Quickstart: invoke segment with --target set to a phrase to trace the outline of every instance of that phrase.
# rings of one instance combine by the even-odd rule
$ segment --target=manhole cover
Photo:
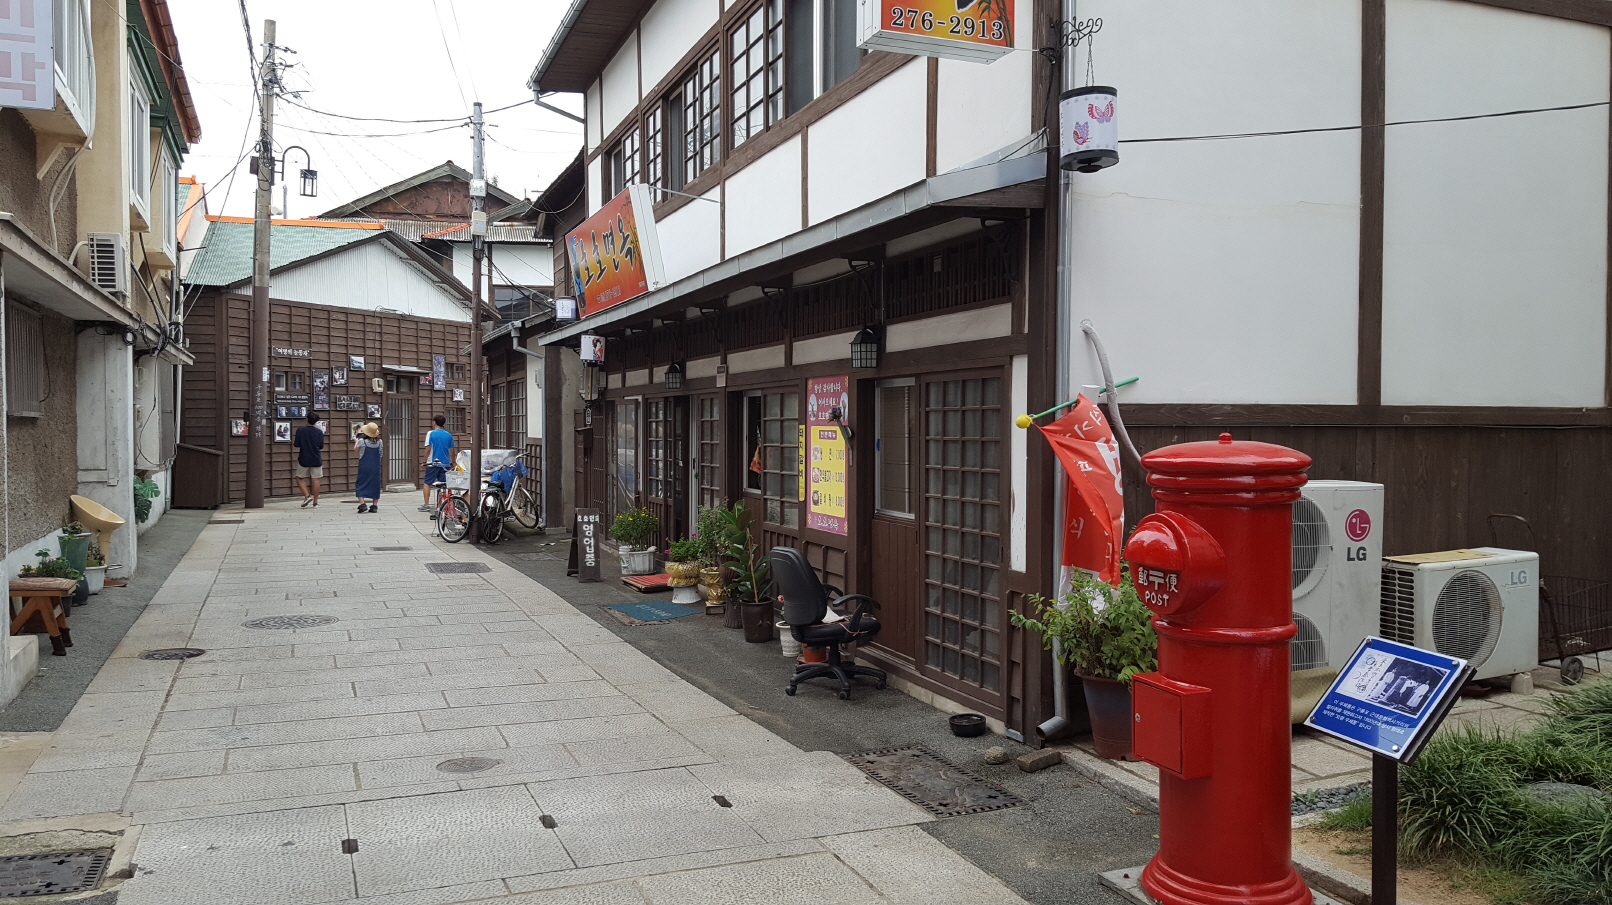
[[[263,617],[246,621],[242,625],[248,628],[284,630],[316,627],[330,624],[338,621],[335,616],[311,615],[287,615]]]
[[[0,898],[15,898],[68,893],[92,889],[98,886],[104,874],[112,853],[111,848],[97,850],[0,857]]]
[[[151,660],[183,660],[201,656],[207,652],[205,650],[192,648],[174,648],[148,651],[140,655],[140,659]]]
[[[444,562],[440,563],[429,563],[425,564],[428,571],[438,574],[478,573],[491,572],[490,567],[484,563],[476,562]]]
[[[225,525],[242,524],[244,523],[244,519],[213,519],[208,522],[209,525]]]
[[[877,780],[938,817],[952,817],[1014,807],[1024,803],[1023,799],[920,746],[883,749],[845,756],[846,760]]]
[[[466,757],[447,760],[437,765],[436,769],[444,773],[464,774],[480,772],[502,764],[502,760],[482,757]]]
[[[375,546],[370,548],[372,552],[398,552],[411,551],[413,547],[407,546]]]

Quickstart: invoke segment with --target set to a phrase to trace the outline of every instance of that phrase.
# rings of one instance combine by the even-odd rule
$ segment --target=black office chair
[[[784,601],[783,614],[793,637],[804,645],[829,648],[827,663],[799,664],[786,689],[788,695],[795,695],[798,683],[819,677],[832,676],[838,679],[841,687],[838,698],[849,699],[853,678],[859,676],[875,678],[879,689],[886,688],[887,677],[884,671],[869,667],[844,664],[841,657],[840,645],[873,637],[878,634],[881,624],[866,611],[879,608],[879,603],[864,595],[845,595],[838,589],[823,585],[800,551],[780,546],[772,549],[769,555],[773,579]],[[856,610],[848,619],[827,623],[823,621],[831,605],[837,609],[849,601],[861,601]]]

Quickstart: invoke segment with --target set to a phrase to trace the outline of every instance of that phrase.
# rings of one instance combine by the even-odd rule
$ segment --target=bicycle
[[[538,524],[537,500],[519,478],[528,472],[525,462],[526,454],[516,457],[519,467],[505,466],[483,477],[479,512],[473,514],[468,498],[469,480],[467,475],[455,480],[461,473],[450,474],[445,493],[438,507],[438,533],[450,543],[460,542],[467,534],[473,517],[478,519],[478,539],[491,545],[502,539],[505,521],[512,519],[527,529],[535,529]],[[462,482],[463,488],[453,486]]]

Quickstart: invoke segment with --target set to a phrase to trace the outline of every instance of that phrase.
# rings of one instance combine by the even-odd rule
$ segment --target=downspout
[[[4,252],[0,249],[0,379],[5,382],[4,391],[0,393],[0,483],[3,487],[3,529],[4,550],[0,554],[0,562],[4,561],[11,551],[9,525],[11,508],[9,498],[9,410],[8,406],[9,386],[7,363],[9,308],[5,285],[4,264]]]
[[[1054,374],[1055,400],[1069,399],[1071,390],[1073,309],[1070,239],[1074,208],[1072,173],[1059,167],[1060,200],[1057,236],[1057,257],[1055,315],[1056,357]],[[1076,727],[1068,717],[1066,666],[1062,661],[1063,647],[1060,638],[1053,636],[1050,647],[1054,658],[1053,678],[1054,716],[1035,728],[1041,740],[1049,742],[1072,733]],[[1060,23],[1057,36],[1062,50],[1060,65],[1060,91],[1077,87],[1076,45],[1064,40],[1064,30],[1076,21],[1076,0],[1062,0]],[[1062,567],[1063,551],[1062,530],[1055,530],[1053,535],[1054,569],[1056,584],[1055,599],[1061,599],[1070,587],[1068,570]],[[1054,526],[1062,526],[1067,516],[1062,493],[1053,493]],[[1056,157],[1059,145],[1058,141],[1049,141],[1048,154]],[[1058,123],[1049,123],[1049,135],[1059,135]],[[1063,467],[1055,459],[1055,468],[1060,475]]]

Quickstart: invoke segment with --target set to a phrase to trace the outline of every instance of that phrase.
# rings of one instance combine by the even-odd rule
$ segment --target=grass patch
[[[1372,820],[1372,800],[1369,792],[1352,799],[1340,808],[1324,815],[1319,825],[1327,829],[1361,830],[1370,828]]]
[[[1443,735],[1431,742],[1419,760],[1400,774],[1400,846],[1406,858],[1448,860],[1469,867],[1473,883],[1493,892],[1496,901],[1537,902],[1547,905],[1612,905],[1612,807],[1600,803],[1572,804],[1539,802],[1523,794],[1520,787],[1537,782],[1567,782],[1612,791],[1612,683],[1603,682],[1552,700],[1552,711],[1538,727],[1512,736],[1469,728]],[[1366,826],[1370,817],[1369,800],[1365,807]]]

